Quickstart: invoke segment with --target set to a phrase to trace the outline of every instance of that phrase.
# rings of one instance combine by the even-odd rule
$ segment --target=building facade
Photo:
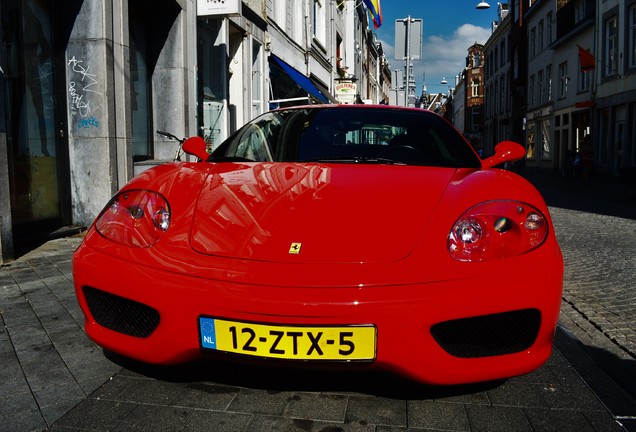
[[[482,152],[482,147],[484,127],[485,80],[484,65],[484,48],[482,44],[476,43],[468,48],[468,54],[466,58],[465,79],[465,95],[466,99],[465,108],[464,134],[475,148]]]
[[[511,115],[511,102],[508,96],[508,82],[510,75],[510,66],[508,48],[508,36],[510,29],[510,17],[507,5],[499,4],[498,13],[498,19],[492,23],[492,35],[484,45],[484,55],[485,59],[484,76],[485,83],[484,122],[483,155],[494,155],[494,146],[502,141],[511,139],[511,129],[510,125]]]
[[[636,0],[513,0],[507,5],[508,15],[499,19],[486,45],[486,136],[485,143],[487,150],[503,139],[510,139],[523,144],[528,152],[523,163],[530,169],[560,170],[566,175],[574,163],[581,163],[584,173],[620,176],[629,172],[636,173],[636,60]],[[501,49],[506,44],[507,66],[501,63]]]
[[[532,0],[509,0],[509,13],[511,18],[510,25],[510,32],[508,36],[508,53],[510,64],[510,68],[508,95],[511,102],[510,120],[511,132],[511,140],[524,144],[526,140],[527,85],[527,67],[528,63],[527,48],[527,32],[525,24],[525,13],[528,6]]]
[[[154,158],[169,160],[174,151],[174,143],[156,140],[154,129],[168,130],[180,136],[196,129],[196,67],[196,41],[191,30],[196,23],[193,3],[186,0],[128,1],[70,0],[62,7],[51,0],[1,0],[0,13],[2,21],[0,63],[2,68],[1,105],[7,108],[0,117],[0,182],[2,249],[3,259],[11,256],[14,250],[69,227],[89,225],[116,189],[134,176],[134,162]]]
[[[117,190],[148,167],[175,159],[178,142],[156,132],[166,131],[177,137],[200,135],[212,149],[244,123],[269,109],[290,104],[313,103],[337,103],[334,90],[341,70],[367,85],[356,88],[356,100],[381,100],[387,88],[382,49],[368,33],[368,17],[363,2],[315,0],[228,0],[220,3],[203,0],[68,0],[60,4],[50,0],[0,0],[0,261],[9,259],[35,242],[87,228]],[[372,40],[372,50],[365,47]]]
[[[592,139],[592,118],[595,68],[584,67],[581,63],[580,50],[591,52],[594,47],[594,34],[596,9],[595,0],[582,0],[578,1],[558,3],[555,10],[556,22],[551,25],[549,34],[555,36],[553,40],[547,41],[553,54],[549,77],[552,82],[551,100],[553,107],[551,122],[553,129],[552,153],[550,158],[544,157],[543,160],[552,160],[546,166],[557,169],[561,167],[565,170],[583,151],[584,143]],[[545,18],[551,18],[551,12]]]
[[[476,149],[483,152],[482,146],[485,122],[484,114],[485,102],[485,89],[484,46],[479,43],[475,43],[467,49],[466,67],[457,75],[455,85],[452,91],[452,121],[454,125],[471,143]]]
[[[615,175],[636,168],[636,0],[597,0],[595,21],[596,31],[593,54],[596,60],[595,66],[593,122],[592,130],[594,147],[594,170]]]
[[[525,24],[528,30],[528,44],[527,51],[528,55],[527,89],[526,135],[526,167],[552,168],[559,161],[556,156],[553,124],[554,96],[550,86],[553,79],[553,72],[554,50],[552,46],[557,36],[556,5],[554,1],[542,0],[536,0],[525,14]],[[565,87],[559,100],[565,100],[568,94]]]

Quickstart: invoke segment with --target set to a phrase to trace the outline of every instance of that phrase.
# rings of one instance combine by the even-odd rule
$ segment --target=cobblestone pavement
[[[82,329],[83,318],[73,294],[70,257],[81,238],[67,238],[51,241],[0,269],[0,432],[51,431],[163,430],[168,431],[268,431],[343,432],[352,431],[399,432],[432,430],[459,431],[636,431],[634,332],[635,248],[630,240],[636,230],[636,202],[623,200],[614,182],[593,178],[589,185],[543,173],[526,173],[527,177],[541,189],[549,204],[565,260],[564,302],[554,352],[547,364],[533,373],[501,382],[446,388],[430,388],[387,375],[314,373],[219,364],[191,365],[184,368],[152,368],[106,354],[87,339]]]
[[[542,192],[550,208],[558,240],[563,250],[565,269],[561,324],[575,335],[583,344],[586,351],[599,366],[632,397],[636,397],[636,277],[636,199],[631,195],[626,194],[624,187],[617,179],[594,175],[587,184],[576,178],[565,178],[553,173],[530,172],[523,174]],[[594,377],[587,377],[588,383],[594,384]],[[603,392],[597,385],[596,391]]]
[[[555,225],[564,254],[565,270],[564,301],[569,307],[592,325],[613,343],[631,357],[636,359],[636,245],[634,235],[636,231],[636,220],[626,219],[610,216],[586,213],[583,217],[579,211],[556,208],[552,210]]]

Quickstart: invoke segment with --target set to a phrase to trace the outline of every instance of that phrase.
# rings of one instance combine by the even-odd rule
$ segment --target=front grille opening
[[[90,312],[98,324],[111,330],[131,336],[142,338],[148,337],[158,326],[160,319],[158,311],[153,308],[143,304],[120,296],[114,295],[92,287],[84,286],[83,290]]]
[[[451,355],[462,358],[473,358],[495,356],[516,353],[526,350],[533,344],[537,337],[541,322],[541,312],[536,309],[524,309],[509,312],[452,320],[436,324],[431,327],[431,333],[436,342]]]

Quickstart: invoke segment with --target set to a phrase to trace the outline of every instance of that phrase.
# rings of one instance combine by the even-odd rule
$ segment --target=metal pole
[[[398,84],[400,76],[399,72],[400,72],[397,68],[396,70],[392,70],[392,74],[395,76],[391,79],[394,84],[394,85],[392,89],[395,90],[395,97],[393,101],[393,103],[397,106],[399,106],[399,92],[401,88],[402,87]]]
[[[411,55],[410,50],[410,41],[411,23],[411,19],[410,15],[407,16],[406,41],[406,60],[405,83],[405,107],[408,107],[408,97],[410,81],[410,59]]]

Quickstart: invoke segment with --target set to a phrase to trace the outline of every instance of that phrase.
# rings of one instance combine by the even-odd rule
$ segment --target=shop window
[[[629,7],[628,14],[629,25],[628,34],[628,67],[631,69],[636,67],[636,2]]]
[[[546,120],[541,121],[541,132],[542,154],[542,160],[552,160],[552,144],[550,138],[550,121],[546,119]]]
[[[535,106],[535,75],[531,75],[529,79],[528,98],[528,105],[531,107]]]
[[[227,125],[229,124],[228,111],[225,107],[225,101],[227,97],[227,91],[228,73],[226,48],[227,44],[226,32],[223,20],[198,20],[197,27],[197,56],[198,66],[197,70],[198,106],[198,126],[212,151],[228,134]]]
[[[534,123],[529,123],[528,125],[527,136],[527,153],[526,155],[528,159],[534,159],[535,157],[535,142]]]
[[[566,151],[566,155],[568,151],[571,152],[575,152],[576,150],[572,148],[572,143],[570,143],[569,136],[569,131],[568,129],[565,129],[561,130],[561,144],[565,147]]]
[[[586,1],[582,0],[576,0],[574,8],[575,16],[574,18],[575,24],[580,22],[584,20],[586,16]]]
[[[134,161],[152,159],[153,155],[151,143],[153,139],[152,130],[152,113],[151,106],[152,100],[151,83],[152,71],[149,62],[149,48],[150,40],[146,20],[147,13],[138,7],[136,2],[129,2],[130,60],[130,95],[131,125],[131,141]]]
[[[530,36],[529,41],[530,45],[529,50],[530,57],[534,57],[536,54],[536,28],[533,27],[530,32]]]
[[[10,207],[13,239],[17,248],[39,239],[61,225],[65,216],[63,208],[66,204],[63,199],[66,185],[63,174],[66,164],[62,136],[58,133],[61,113],[67,114],[57,102],[66,94],[59,92],[63,74],[55,66],[56,46],[60,28],[56,26],[53,1],[8,2],[3,0],[0,4],[2,12],[2,24],[0,28],[0,54],[2,70],[0,74],[0,103],[5,104],[1,113],[7,115],[0,120],[7,138],[4,156],[7,163],[10,194]],[[82,125],[83,118],[77,116],[78,120],[72,125]],[[86,109],[86,124],[90,124],[90,113]]]
[[[613,16],[605,20],[604,25],[604,33],[605,37],[604,50],[604,54],[605,76],[615,75],[618,71],[618,43],[617,20],[617,16]]]
[[[630,164],[632,166],[636,166],[636,127],[632,126],[636,124],[636,107],[632,104],[631,114],[632,118],[631,125],[632,125],[631,130],[631,140],[628,141],[631,146],[627,151],[629,152]]]
[[[550,102],[551,100],[552,102],[552,65],[548,65],[546,69],[546,101]]]
[[[545,102],[544,76],[544,72],[545,71],[541,70],[537,72],[537,104],[541,104]]]
[[[507,97],[506,86],[506,82],[504,77],[500,81],[500,111],[498,112],[503,113],[508,107],[508,101],[511,100]]]
[[[567,89],[569,77],[568,76],[568,67],[567,62],[564,62],[559,65],[559,98],[565,98],[567,95]]]
[[[326,14],[324,4],[323,5],[324,0],[314,0],[314,17],[313,24],[314,22],[313,30],[315,39],[322,44],[325,44],[326,40]]]
[[[480,95],[479,90],[480,86],[480,82],[479,79],[475,79],[473,80],[472,81],[471,87],[472,91],[472,97],[479,97]]]
[[[264,98],[263,93],[263,65],[262,44],[253,38],[252,43],[252,68],[251,72],[252,80],[252,118],[254,118],[263,112],[263,102]]]
[[[599,114],[599,161],[601,165],[607,165],[608,161],[608,152],[610,137],[610,115],[609,109],[603,109]]]
[[[153,112],[153,106],[165,108],[165,95],[160,90],[155,96],[152,91],[153,78],[158,61],[167,41],[170,40],[175,21],[181,12],[181,8],[177,2],[165,0],[160,1],[152,0],[137,0],[128,2],[129,46],[129,74],[130,90],[129,95],[130,109],[128,118],[130,123],[130,138],[134,162],[154,158],[154,142],[155,138]]]
[[[591,77],[592,71],[584,71],[579,68],[578,79],[578,91],[579,93],[583,93],[589,91],[590,87]]]

